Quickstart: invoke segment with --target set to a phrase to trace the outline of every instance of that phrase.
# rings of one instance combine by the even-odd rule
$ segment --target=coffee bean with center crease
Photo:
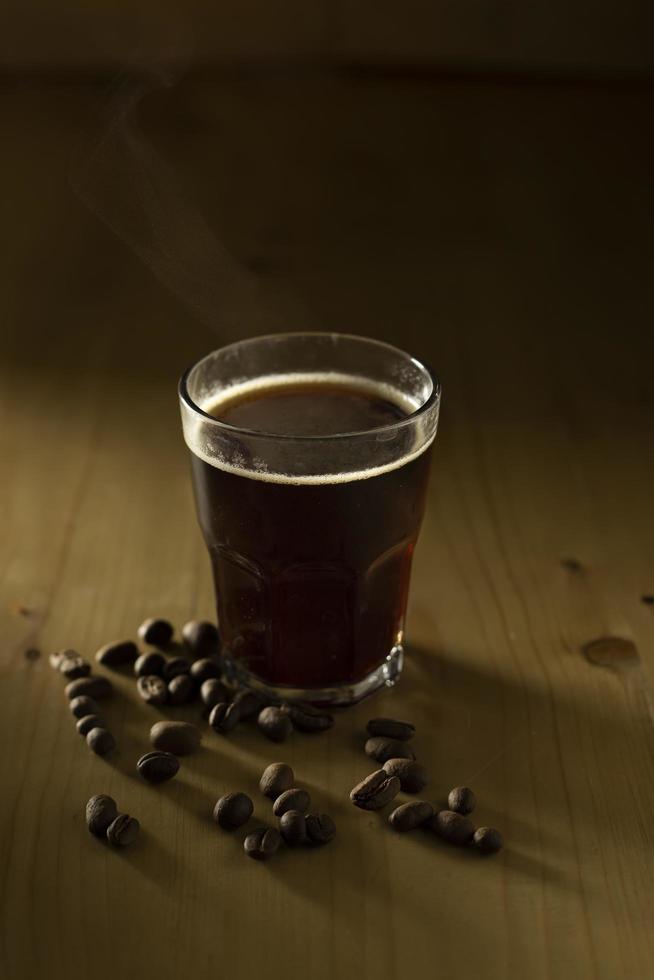
[[[262,774],[259,784],[259,788],[263,795],[275,801],[285,791],[291,789],[295,781],[293,769],[289,765],[281,763],[272,763],[266,767]]]
[[[246,854],[250,857],[257,860],[266,860],[275,854],[279,847],[281,842],[281,838],[279,833],[276,829],[261,827],[247,835],[244,841],[244,849]]]
[[[119,814],[109,826],[106,832],[107,839],[111,845],[116,846],[123,847],[131,845],[137,838],[140,828],[139,821],[127,814]]]
[[[98,700],[108,697],[113,694],[113,686],[111,682],[108,678],[101,676],[90,676],[79,678],[70,682],[65,688],[65,693],[69,700],[82,696],[86,696]]]
[[[415,759],[415,755],[405,742],[400,741],[382,736],[376,736],[368,739],[365,744],[365,751],[368,756],[374,759],[381,764],[386,763],[389,759],[398,758]]]
[[[218,653],[220,646],[219,634],[215,625],[206,621],[189,621],[182,627],[182,637],[185,645],[194,658],[204,658]]]
[[[132,641],[126,640],[124,641],[115,641],[104,645],[96,652],[95,657],[96,661],[107,667],[116,667],[135,662],[139,652],[136,644]]]
[[[310,797],[307,791],[300,788],[291,788],[280,794],[275,801],[273,807],[273,812],[276,817],[280,817],[289,810],[296,810],[301,812],[305,812],[309,809],[310,803]]]
[[[104,837],[109,826],[118,815],[117,805],[114,799],[107,795],[101,794],[90,798],[86,806],[86,821],[89,831],[94,835],[100,837]]]
[[[424,801],[413,801],[402,804],[391,812],[388,819],[390,824],[396,831],[403,832],[410,831],[427,822],[434,814],[433,806],[429,803]]]
[[[229,693],[221,681],[216,678],[209,678],[203,682],[200,691],[201,699],[206,707],[212,709],[216,704],[230,701]]]
[[[76,698],[75,698],[69,702],[69,707],[73,715],[77,718],[81,718],[98,712],[98,705],[95,700],[87,696],[81,696]]]
[[[94,728],[104,728],[104,720],[98,714],[92,714],[83,717],[77,720],[76,725],[77,732],[82,736],[86,736]]]
[[[415,734],[415,729],[413,725],[407,722],[397,720],[388,718],[373,718],[367,724],[366,729],[370,737],[381,736],[402,741],[410,740]]]
[[[246,720],[258,715],[266,703],[259,694],[253,690],[241,689],[234,694],[233,701],[238,707],[239,713],[241,720]]]
[[[402,791],[408,793],[415,793],[420,792],[428,785],[429,779],[427,771],[422,765],[413,760],[401,758],[394,758],[386,761],[383,766],[384,771],[389,775],[397,776],[400,780]]]
[[[155,749],[170,752],[178,757],[190,754],[199,748],[202,736],[200,731],[195,725],[181,721],[161,721],[154,724],[150,730],[150,739]]]
[[[282,709],[290,718],[294,728],[306,733],[317,733],[325,731],[331,728],[334,723],[334,719],[332,715],[327,712],[317,709],[310,705],[299,703],[287,703],[282,706]]]
[[[254,810],[252,800],[245,794],[241,792],[226,794],[218,800],[214,808],[213,818],[223,830],[234,830],[244,825],[250,818]]]
[[[211,710],[208,720],[210,726],[216,731],[222,734],[227,734],[234,730],[239,723],[240,717],[238,706],[233,702],[228,703],[222,702],[218,702]]]
[[[191,661],[185,657],[176,657],[166,662],[163,672],[164,679],[169,681],[177,676],[190,673]]]
[[[138,657],[134,664],[134,673],[136,677],[157,676],[162,677],[166,661],[164,655],[157,651],[152,651]]]
[[[306,826],[308,841],[311,844],[316,846],[325,844],[331,841],[334,837],[336,833],[336,828],[332,819],[327,814],[311,813],[306,815]]]
[[[275,706],[269,706],[262,709],[258,716],[257,723],[259,730],[271,740],[279,743],[285,741],[292,732],[292,724],[290,718],[279,708]]]
[[[89,730],[86,736],[87,746],[96,754],[102,756],[106,755],[114,749],[116,745],[113,735],[106,729],[102,727],[94,727]]]
[[[444,840],[457,845],[462,845],[467,843],[472,839],[475,828],[471,821],[465,816],[450,810],[441,810],[428,823],[429,827]]]
[[[473,836],[473,844],[482,855],[490,854],[499,852],[503,846],[503,838],[500,832],[494,828],[486,827],[480,827],[475,832]]]
[[[91,671],[91,666],[89,662],[78,654],[74,654],[69,650],[69,655],[62,657],[59,666],[59,672],[69,680],[85,677],[89,675]]]
[[[139,677],[137,681],[137,690],[140,696],[146,703],[154,705],[162,705],[166,703],[168,699],[168,691],[166,683],[161,677],[154,675],[143,677]]]
[[[476,804],[476,797],[473,791],[469,787],[461,786],[451,790],[448,796],[448,806],[450,810],[464,815],[468,815],[474,811]]]
[[[307,842],[307,831],[305,814],[297,810],[288,810],[281,816],[279,827],[281,835],[284,840],[288,845],[293,846],[299,845]]]
[[[165,646],[171,641],[174,631],[172,624],[164,619],[156,618],[149,618],[142,622],[138,629],[138,636],[145,644],[156,646]]]
[[[389,776],[381,769],[370,774],[352,789],[350,796],[351,802],[359,808],[367,810],[378,810],[393,800],[400,790],[400,780],[394,776]]]
[[[191,664],[190,673],[193,678],[197,683],[201,684],[210,679],[216,679],[220,678],[222,674],[222,670],[221,666],[216,659],[206,657],[195,661]]]
[[[148,783],[157,784],[166,781],[174,777],[179,770],[180,766],[179,760],[173,753],[164,751],[153,751],[145,754],[138,759],[136,766],[138,772]]]
[[[180,674],[168,682],[168,703],[172,705],[178,705],[187,703],[193,699],[195,692],[195,685],[189,674]]]

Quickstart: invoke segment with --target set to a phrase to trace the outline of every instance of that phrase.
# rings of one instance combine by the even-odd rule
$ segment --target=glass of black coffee
[[[236,680],[279,698],[301,698],[321,703],[354,703],[380,686],[394,684],[402,668],[404,622],[412,557],[424,511],[432,445],[436,433],[440,396],[439,382],[426,366],[401,350],[371,339],[331,333],[290,333],[253,338],[216,350],[191,367],[180,380],[180,398],[184,437],[190,451],[198,517],[212,563],[220,629],[227,668]]]

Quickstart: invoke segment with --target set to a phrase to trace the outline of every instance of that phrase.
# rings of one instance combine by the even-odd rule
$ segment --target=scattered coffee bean
[[[107,677],[90,675],[86,677],[79,678],[68,683],[65,688],[65,693],[69,700],[82,696],[86,696],[98,700],[108,697],[113,694],[113,685]]]
[[[168,681],[172,680],[174,677],[190,673],[191,662],[185,657],[175,657],[166,662],[163,672],[163,677]]]
[[[486,827],[480,827],[475,832],[473,836],[473,843],[480,853],[485,855],[499,852],[503,846],[503,838],[501,833],[497,829]]]
[[[104,722],[100,715],[94,714],[90,714],[77,720],[76,727],[78,733],[83,736],[87,736],[90,731],[94,728],[98,728],[102,729],[104,726]]]
[[[155,748],[179,756],[190,754],[200,748],[201,738],[201,732],[195,725],[181,721],[159,721],[150,728],[150,740]]]
[[[420,764],[413,760],[401,758],[394,758],[386,761],[383,766],[384,771],[389,775],[397,776],[400,780],[402,791],[408,793],[415,793],[420,792],[428,785],[429,779],[426,769]]]
[[[302,844],[307,842],[307,830],[305,814],[297,810],[288,810],[281,815],[279,827],[281,835],[285,842],[291,846]]]
[[[396,758],[415,759],[415,755],[408,746],[404,742],[382,736],[377,736],[368,739],[365,744],[365,751],[368,756],[374,759],[381,764],[385,764],[389,759]]]
[[[191,655],[196,658],[205,658],[218,654],[220,646],[219,634],[215,625],[205,621],[190,621],[183,626],[182,633],[182,638]]]
[[[112,822],[107,829],[106,834],[107,839],[111,845],[116,846],[123,847],[131,845],[136,839],[139,833],[140,827],[139,821],[127,814],[119,814]]]
[[[464,786],[462,787],[457,787],[451,790],[448,796],[448,806],[449,810],[465,815],[472,813],[476,805],[476,797],[474,793],[470,788]]]
[[[154,751],[145,754],[138,759],[136,766],[138,772],[148,783],[157,784],[166,781],[174,777],[179,770],[180,766],[178,758],[170,752],[164,751]]]
[[[189,674],[180,674],[168,682],[168,702],[172,705],[178,705],[187,703],[193,699],[195,692],[195,685]]]
[[[238,705],[233,702],[227,703],[223,702],[219,702],[211,709],[208,720],[210,726],[217,732],[223,734],[227,734],[234,730],[239,723],[240,719],[240,715]]]
[[[97,703],[94,699],[87,696],[83,696],[75,698],[69,702],[69,707],[73,715],[77,718],[81,718],[88,715],[97,713],[99,709]]]
[[[370,774],[352,789],[350,796],[351,802],[359,808],[367,810],[378,810],[393,800],[400,790],[400,780],[395,776],[388,776],[382,768]]]
[[[439,836],[450,843],[461,845],[468,843],[472,838],[475,830],[474,826],[468,818],[451,810],[441,810],[429,822],[429,827]]]
[[[245,689],[241,689],[234,694],[233,701],[238,708],[240,720],[246,720],[258,715],[265,704],[261,696],[256,691]]]
[[[138,657],[134,664],[134,672],[137,677],[142,677],[155,675],[162,677],[166,661],[164,655],[157,651],[151,651]]]
[[[216,678],[209,678],[203,682],[200,691],[201,701],[210,709],[219,703],[224,703],[229,701],[229,693],[221,681]]]
[[[433,817],[434,813],[433,807],[430,803],[423,801],[414,801],[402,804],[391,812],[388,819],[390,824],[396,831],[403,832],[410,831],[423,824],[428,820]]]
[[[334,837],[336,833],[336,828],[332,819],[327,814],[311,813],[306,815],[306,827],[308,842],[313,845],[322,845],[331,841]]]
[[[300,788],[292,788],[285,791],[278,796],[273,805],[273,812],[276,817],[280,817],[289,810],[296,810],[301,812],[305,812],[309,809],[310,803],[310,797],[308,792]]]
[[[280,846],[281,840],[279,832],[273,828],[262,827],[247,835],[244,841],[244,849],[246,854],[250,857],[257,860],[266,860],[273,856]]]
[[[190,673],[194,680],[200,684],[204,683],[207,679],[220,678],[222,674],[222,668],[216,659],[206,657],[195,661],[191,664]]]
[[[85,677],[89,675],[91,671],[91,667],[90,663],[78,654],[73,654],[69,650],[69,655],[61,658],[59,665],[59,672],[69,680]]]
[[[266,767],[262,774],[259,784],[259,788],[263,795],[275,801],[283,792],[292,788],[295,780],[293,769],[289,765],[281,763],[272,763]]]
[[[137,690],[140,696],[146,703],[154,705],[162,705],[168,702],[168,689],[165,681],[161,677],[154,675],[139,677],[137,681]]]
[[[138,627],[138,637],[145,643],[149,645],[165,647],[172,639],[174,631],[172,624],[164,619],[152,618],[148,618]]]
[[[269,706],[262,709],[258,716],[257,723],[260,731],[268,738],[272,741],[279,742],[285,741],[292,731],[292,724],[290,719],[280,708],[273,706]]]
[[[106,755],[114,749],[116,744],[114,737],[108,730],[102,727],[95,727],[90,729],[86,735],[86,740],[89,747],[95,754],[102,756]]]
[[[117,805],[113,798],[107,795],[102,794],[91,797],[87,803],[86,808],[86,821],[89,831],[96,836],[100,837],[104,837],[109,826],[118,815]]]
[[[70,649],[63,649],[53,653],[49,657],[49,662],[51,667],[56,670],[59,670],[62,660],[67,657],[72,656],[77,656],[77,651]]]
[[[213,818],[223,830],[234,830],[244,825],[252,815],[254,808],[252,801],[247,795],[241,792],[226,794],[218,800],[213,811]]]
[[[132,640],[112,642],[104,645],[96,652],[95,657],[96,661],[107,667],[116,667],[135,662],[139,652],[135,643]]]
[[[317,709],[312,706],[301,703],[289,703],[283,705],[281,710],[285,712],[290,718],[294,728],[306,733],[316,733],[325,731],[331,728],[334,723],[334,719],[332,715],[327,712]]]
[[[415,729],[413,725],[407,722],[386,718],[374,718],[367,723],[366,730],[371,737],[380,736],[403,741],[411,739],[415,733]]]

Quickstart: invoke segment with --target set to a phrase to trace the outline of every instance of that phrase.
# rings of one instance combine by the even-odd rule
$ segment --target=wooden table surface
[[[124,113],[138,95],[130,84],[7,80],[2,84],[4,218],[1,282],[0,657],[0,975],[8,980],[299,977],[380,980],[432,976],[572,980],[653,976],[652,903],[654,598],[653,413],[651,85],[493,82],[310,75],[200,78],[153,91],[143,99],[139,126]],[[157,712],[139,701],[128,674],[115,675],[117,694],[106,710],[120,748],[108,762],[92,755],[76,732],[48,653],[66,645],[89,655],[111,638],[133,636],[144,616],[163,613],[177,623],[214,612],[208,563],[195,519],[174,387],[180,370],[196,356],[234,337],[305,327],[342,329],[396,342],[432,363],[443,379],[444,398],[427,514],[413,572],[406,672],[397,688],[338,715],[336,727],[324,737],[295,736],[277,748],[246,727],[227,740],[210,732],[173,782],[154,789],[133,771]],[[476,821],[501,828],[505,852],[486,861],[421,834],[396,836],[382,814],[365,814],[348,804],[348,791],[371,767],[362,751],[364,722],[382,713],[414,720],[418,755],[433,775],[428,797],[437,802],[455,784],[468,783],[479,795]],[[210,819],[213,802],[227,790],[250,792],[263,821],[272,815],[255,788],[263,765],[286,760],[338,826],[338,840],[320,851],[285,852],[265,866],[245,859],[240,836],[221,833]],[[85,831],[84,802],[105,791],[143,823],[139,843],[122,853],[107,849]],[[584,645],[606,637],[593,656]]]

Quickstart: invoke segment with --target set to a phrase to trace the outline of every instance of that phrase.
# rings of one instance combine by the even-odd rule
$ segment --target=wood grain
[[[397,980],[416,975],[575,980],[652,976],[654,966],[651,930],[654,776],[652,731],[653,611],[640,597],[654,592],[651,279],[652,146],[642,120],[651,118],[652,92],[609,88],[315,80],[185,84],[147,97],[141,113],[140,179],[111,159],[93,199],[133,246],[119,241],[73,194],[75,163],[96,137],[105,117],[105,87],[5,85],[0,97],[7,142],[0,159],[5,197],[1,299],[0,646],[0,975],[11,979],[52,978],[295,977]],[[209,568],[196,525],[174,387],[181,367],[228,336],[248,335],[281,321],[291,328],[326,325],[392,340],[426,358],[443,378],[444,400],[427,516],[416,558],[408,627],[410,651],[400,686],[340,715],[332,733],[273,747],[245,728],[227,741],[211,733],[172,783],[153,789],[133,772],[156,712],[138,702],[129,676],[116,674],[118,695],[106,709],[120,748],[111,762],[91,756],[74,728],[47,653],[66,644],[88,655],[109,639],[132,636],[143,617],[162,612],[176,623],[213,612]],[[484,861],[419,834],[396,836],[380,815],[358,812],[347,803],[347,791],[370,769],[360,747],[366,718],[387,713],[415,721],[419,756],[432,772],[431,798],[437,801],[455,784],[470,783],[480,798],[475,820],[500,827],[508,845],[499,857]],[[300,781],[338,824],[338,839],[323,851],[286,852],[264,867],[244,859],[239,836],[220,833],[209,818],[214,801],[225,790],[251,792],[260,818],[271,814],[256,789],[259,772],[272,759],[292,762]],[[126,853],[111,852],[86,833],[83,805],[94,792],[108,792],[143,823],[142,839]],[[205,217],[215,267],[192,253],[199,214]],[[125,226],[125,179],[141,193]],[[152,230],[162,226],[172,235],[157,251]]]

